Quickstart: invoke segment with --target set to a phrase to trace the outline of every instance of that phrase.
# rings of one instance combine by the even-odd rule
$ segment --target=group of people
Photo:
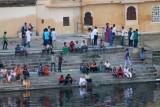
[[[120,33],[121,39],[121,44],[123,47],[124,43],[124,39],[125,35],[129,34],[128,35],[128,46],[137,48],[138,46],[138,38],[139,34],[138,33],[138,29],[137,29],[134,31],[133,32],[131,27],[127,33],[127,30],[123,27],[125,26],[122,26],[121,35]],[[102,26],[103,31],[104,41],[105,41],[110,44],[111,47],[113,43],[114,37],[118,35],[118,31],[116,26],[114,23],[112,27],[109,26],[109,23],[105,23],[107,24],[103,27]]]
[[[3,79],[3,82],[6,83],[12,83],[14,81],[19,81],[19,82],[23,81],[23,85],[27,87],[25,88],[29,88],[30,84],[30,82],[26,80],[30,77],[30,74],[28,70],[28,66],[26,65],[24,65],[21,69],[20,65],[15,66],[17,67],[10,69],[12,70],[7,70],[4,65],[3,67],[2,67],[0,71],[0,75]]]
[[[32,33],[33,29],[33,27],[31,23],[29,25],[25,22],[21,29],[21,44],[22,46],[26,46],[30,48],[32,46],[30,45]]]
[[[26,46],[20,46],[18,43],[17,46],[15,48],[15,55],[19,55],[17,54],[23,55],[23,54],[27,57],[28,54]]]
[[[46,45],[44,46],[48,45],[52,46],[52,48],[56,49],[57,45],[56,44],[57,36],[57,32],[56,34],[55,28],[51,28],[49,25],[47,29],[46,27],[43,31],[43,45]]]
[[[49,76],[50,72],[49,66],[47,65],[46,65],[43,67],[41,63],[37,69],[37,72],[39,76]]]

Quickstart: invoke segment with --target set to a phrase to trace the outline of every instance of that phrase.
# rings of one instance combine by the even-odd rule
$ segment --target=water
[[[90,88],[86,90],[85,88],[80,89],[78,88],[58,89],[39,90],[33,91],[29,91],[11,92],[1,93],[0,96],[0,107],[160,107],[160,84],[152,83],[149,83],[145,84],[139,84],[121,85],[105,86]]]

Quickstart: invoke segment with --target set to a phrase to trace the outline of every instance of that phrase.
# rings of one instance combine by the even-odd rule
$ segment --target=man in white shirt
[[[91,44],[93,48],[94,46],[94,38],[95,34],[91,28],[91,38],[90,36],[91,40]]]
[[[124,69],[124,75],[125,75],[127,76],[125,77],[132,78],[132,73],[128,70],[130,69],[126,66]]]
[[[85,44],[85,40],[83,40],[81,44],[81,49],[82,53],[84,48],[86,51],[87,52],[88,51],[88,47],[86,43]]]
[[[32,34],[31,29],[28,29],[26,33],[27,41],[27,47],[30,47],[30,43]]]
[[[108,59],[104,64],[106,70],[109,71],[111,70],[111,66],[109,62],[108,63]]]
[[[75,51],[78,52],[80,51],[81,47],[79,43],[77,42],[79,41],[76,41],[75,46]]]
[[[124,43],[124,37],[127,32],[124,27],[122,27],[121,38],[121,44],[123,47]]]
[[[113,26],[113,30],[112,28],[113,37],[114,39],[114,35],[115,37],[117,33],[117,29],[114,23]]]
[[[98,31],[96,25],[94,31],[93,29],[94,41],[94,45],[97,45],[98,35]]]
[[[79,83],[80,87],[81,87],[85,86],[86,88],[86,83],[87,83],[83,75],[82,77],[80,77]]]
[[[57,34],[55,30],[55,28],[53,28],[51,34],[52,39],[53,43],[53,46],[52,47],[56,49],[56,44]]]

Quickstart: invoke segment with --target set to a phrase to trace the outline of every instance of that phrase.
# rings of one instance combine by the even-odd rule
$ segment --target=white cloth
[[[125,36],[125,32],[126,33],[128,32],[124,29],[122,29],[121,36]]]
[[[118,28],[114,27],[113,26],[112,33],[116,33],[115,34],[117,33],[117,29]]]
[[[8,71],[5,69],[1,69],[1,73],[6,73]]]
[[[78,43],[76,43],[75,46],[77,48],[81,48],[80,44]]]
[[[90,36],[92,36],[89,38],[94,39],[95,32],[94,34],[93,30]]]
[[[104,64],[108,69],[110,67],[110,63],[108,62],[109,63],[105,62]]]
[[[79,83],[80,87],[81,85],[84,86],[86,85],[86,80],[84,78],[80,78]]]
[[[86,89],[84,88],[79,88],[81,98],[82,97],[84,97],[86,93]]]
[[[8,77],[8,81],[10,82],[12,77],[11,76],[10,74]]]
[[[124,68],[124,75],[125,75],[129,78],[133,77],[132,76],[132,73],[130,72],[128,68]]]
[[[31,40],[31,34],[33,33],[28,30],[26,33],[27,41],[28,42],[32,41]]]
[[[57,38],[57,33],[54,31],[53,30],[51,34],[52,40],[56,40]]]
[[[98,35],[98,31],[99,30],[95,29],[91,32],[93,32],[93,35]]]
[[[134,34],[133,32],[130,38],[130,40],[133,40]]]

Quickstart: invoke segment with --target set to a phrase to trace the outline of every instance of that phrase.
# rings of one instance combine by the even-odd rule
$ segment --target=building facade
[[[106,23],[110,23],[110,27],[112,24],[116,24],[117,27],[120,32],[122,26],[125,26],[126,28],[127,29],[131,27],[134,29],[139,29],[140,32],[156,32],[160,31],[160,0],[38,0],[35,6],[21,7],[6,7],[0,8],[0,15],[1,13],[0,22],[0,34],[3,34],[4,31],[7,31],[9,36],[13,37],[18,36],[18,32],[19,32],[21,27],[24,23],[25,22],[30,23],[34,26],[34,30],[38,32],[39,35],[41,35],[43,31],[44,28],[48,26],[54,27],[58,33],[59,34],[71,34],[84,33],[86,29],[90,26],[99,26],[100,33],[102,31],[101,27],[105,25]]]

